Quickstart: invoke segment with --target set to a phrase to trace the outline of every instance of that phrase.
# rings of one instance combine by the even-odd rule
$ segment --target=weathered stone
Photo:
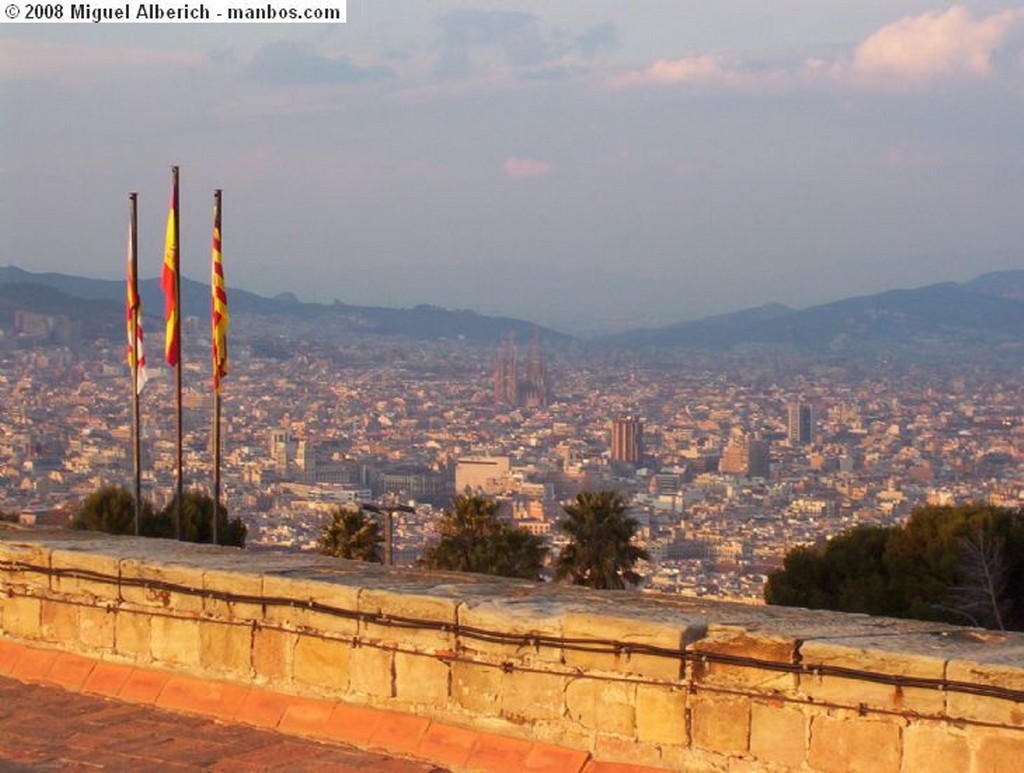
[[[687,697],[684,689],[641,684],[636,687],[636,715],[637,737],[640,742],[664,745],[687,746],[689,742],[686,713]]]
[[[347,642],[323,638],[311,635],[299,635],[295,645],[292,675],[296,682],[330,695],[340,695],[345,693],[349,685],[350,660],[351,646]]]
[[[83,606],[78,609],[79,631],[79,639],[85,647],[108,652],[112,651],[114,647],[115,629],[115,614],[113,610],[109,610],[104,607]]]
[[[151,620],[150,635],[150,653],[158,664],[193,667],[200,665],[200,647],[199,624],[197,620],[154,615]]]
[[[786,704],[782,700],[769,702],[756,701],[751,705],[750,751],[760,760],[796,768],[802,764],[806,756],[808,719],[800,709]]]
[[[977,744],[977,751],[973,771],[989,773],[1016,773],[1021,770],[1022,762],[1024,758],[1024,730],[1019,726],[1014,730],[989,732],[981,734]]]
[[[394,679],[393,651],[370,646],[360,646],[351,650],[350,655],[349,678],[350,690],[355,693],[376,698],[391,698],[395,696]]]
[[[902,753],[900,726],[892,721],[864,718],[853,714],[846,717],[820,715],[812,717],[807,762],[811,769],[825,773],[894,773],[899,770]]]
[[[258,626],[252,632],[252,668],[257,681],[274,685],[288,683],[291,679],[293,659],[293,652],[298,637],[295,633]]]
[[[425,704],[435,707],[445,707],[448,701],[450,689],[450,669],[449,664],[437,658],[427,655],[412,654],[404,652],[395,652],[395,677],[396,697],[411,704]],[[491,711],[496,707],[492,704]]]
[[[697,659],[691,666],[692,678],[698,682],[722,686],[750,688],[758,690],[793,692],[799,680],[796,674],[774,669],[771,665],[790,666],[797,662],[797,641],[791,638],[759,633],[752,633],[730,627],[717,629],[714,634],[698,640],[689,647]],[[716,662],[715,656],[746,658],[764,662],[764,666],[747,666],[730,663]]]
[[[120,571],[120,559],[115,556],[85,552],[80,550],[68,550],[56,549],[51,552],[51,565],[54,571],[51,581],[53,592],[75,596],[83,596],[100,601],[116,602],[120,597],[119,579]],[[106,580],[91,579],[72,576],[75,572],[86,572],[110,578]]]
[[[250,669],[250,656],[252,631],[249,626],[237,624],[226,624],[205,620],[199,625],[200,645],[200,659],[203,667],[212,672],[223,672],[230,675],[249,677]]]
[[[78,609],[76,605],[42,598],[40,606],[40,632],[43,639],[53,642],[73,642],[78,636],[79,624]]]
[[[896,677],[913,677],[941,680],[945,674],[945,659],[904,652],[868,649],[858,640],[821,641],[805,641],[800,650],[804,666],[812,672],[802,674],[799,681],[799,691],[814,700],[855,708],[863,705],[890,710],[903,710],[924,713],[941,713],[945,707],[945,695],[941,690],[890,685],[857,678],[814,674],[813,670],[818,666],[831,666],[892,675]]]
[[[174,610],[176,614],[188,613],[197,614],[202,611],[202,571],[195,567],[130,559],[123,559],[120,564],[122,581],[121,594],[124,600],[134,605],[152,608]]]
[[[565,615],[563,628],[566,638],[595,640],[612,649],[607,652],[589,652],[567,646],[565,653],[565,661],[567,665],[582,669],[634,674],[657,679],[680,680],[683,673],[683,651],[686,643],[704,631],[702,626],[691,626],[684,622],[661,622],[654,620],[606,614],[570,612]]]
[[[262,596],[263,577],[258,574],[253,574],[241,571],[217,568],[204,571],[202,576],[204,593],[203,604],[203,611],[205,615],[232,621],[245,622],[256,620],[263,620],[263,603],[240,602],[218,597],[220,593],[258,598]]]
[[[1024,727],[1024,702],[1003,699],[993,696],[977,695],[950,689],[946,694],[946,713],[952,720],[965,719]],[[955,661],[949,663],[946,674],[949,681],[1004,688],[1024,693],[1024,665]],[[1024,664],[1024,658],[1018,662]]]
[[[281,625],[290,629],[316,631],[340,637],[354,637],[358,632],[358,625],[354,615],[358,607],[359,585],[331,582],[329,576],[310,577],[306,576],[297,577],[268,574],[262,578],[262,593],[267,600],[265,620],[268,624]],[[317,611],[312,607],[314,603],[339,610],[340,614]],[[281,604],[286,600],[292,600],[290,605]],[[348,617],[345,612],[354,613]]]
[[[458,608],[458,624],[466,633],[460,635],[458,643],[461,652],[484,654],[491,662],[509,662],[517,664],[557,664],[562,662],[562,649],[558,644],[546,645],[540,643],[545,639],[559,640],[562,636],[562,619],[548,600],[500,598],[461,604]],[[487,632],[502,634],[501,640],[487,639]]]
[[[3,619],[5,631],[10,635],[31,640],[40,638],[41,608],[41,602],[39,598],[17,595],[7,597],[4,601],[4,612]]]
[[[517,722],[562,717],[564,712],[564,698],[567,682],[567,678],[557,675],[520,670],[502,674],[501,711],[504,717]]]
[[[456,661],[451,664],[451,696],[454,704],[470,712],[482,715],[497,714],[499,710],[503,676],[500,668]]]
[[[694,747],[724,754],[742,754],[748,751],[749,745],[751,718],[751,703],[748,698],[703,692],[690,696],[689,705],[691,713],[692,742]]]
[[[152,618],[150,613],[141,613],[123,609],[118,609],[115,616],[114,648],[117,653],[128,656],[147,663],[151,658],[150,649],[151,622]]]
[[[429,650],[452,651],[455,646],[454,628],[457,621],[456,612],[457,602],[451,598],[429,595],[429,588],[409,587],[394,584],[386,588],[365,588],[359,593],[358,608],[361,615],[377,617],[377,623],[364,619],[360,621],[359,630],[360,637],[379,642],[401,641],[407,646]],[[399,625],[389,625],[386,618],[400,618],[405,621],[423,621],[424,626],[420,627],[403,622]]]
[[[37,594],[50,589],[50,578],[47,571],[34,571],[31,567],[36,567],[42,570],[49,570],[51,550],[40,544],[0,541],[0,582],[3,586],[15,589],[34,588],[33,593]],[[20,590],[18,595],[24,595],[24,591]]]
[[[565,691],[565,702],[567,718],[601,734],[633,738],[636,730],[636,686],[626,683],[590,679],[584,678],[570,680]]]
[[[915,773],[919,771],[928,771],[928,773],[963,773],[970,769],[970,750],[965,733],[946,724],[931,723],[925,724],[913,723],[903,730],[903,755],[900,773]]]

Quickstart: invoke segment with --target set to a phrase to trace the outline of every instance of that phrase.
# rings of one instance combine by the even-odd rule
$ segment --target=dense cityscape
[[[231,371],[224,388],[223,479],[228,511],[248,523],[248,548],[313,549],[324,518],[338,503],[414,504],[414,512],[396,513],[395,561],[411,565],[434,537],[440,511],[456,493],[471,491],[500,499],[506,518],[559,547],[562,504],[581,490],[615,489],[625,494],[651,560],[640,567],[646,588],[759,601],[766,576],[793,546],[826,539],[858,523],[898,524],[918,505],[982,501],[1012,507],[1024,506],[1024,389],[1012,362],[911,362],[800,356],[766,349],[716,354],[666,351],[642,354],[593,349],[554,336],[518,342],[508,336],[496,345],[343,334],[304,321],[240,316],[234,320]],[[130,381],[119,344],[54,335],[54,320],[21,315],[0,348],[0,477],[4,509],[28,526],[64,525],[85,497],[104,483],[132,485]],[[142,397],[143,493],[160,506],[172,496],[175,483],[173,372],[153,365]],[[209,359],[195,318],[186,321],[184,372],[185,487],[211,489]]]

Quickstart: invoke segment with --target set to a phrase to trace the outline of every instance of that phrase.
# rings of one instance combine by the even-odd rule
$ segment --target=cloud
[[[353,83],[378,80],[394,76],[392,68],[380,66],[362,67],[356,64],[347,56],[329,57],[318,53],[311,44],[295,41],[278,41],[260,48],[253,57],[246,71],[251,78],[265,82],[278,84]]]
[[[609,21],[593,27],[575,38],[575,44],[581,54],[587,58],[593,58],[600,48],[610,46],[617,42],[617,28],[613,22]]]
[[[549,162],[526,158],[510,157],[503,162],[502,168],[507,177],[516,179],[542,177],[546,176],[552,172],[552,166]]]
[[[177,49],[142,49],[102,47],[85,44],[52,42],[26,39],[7,39],[0,46],[0,78],[11,79],[19,77],[58,76],[127,68],[190,67],[204,65],[204,56],[201,52]]]
[[[728,79],[728,74],[722,67],[716,57],[708,55],[675,59],[659,59],[646,69],[632,71],[611,79],[608,84],[613,88],[627,88],[654,85],[670,85],[688,82]]]
[[[853,74],[875,78],[896,78],[922,82],[941,76],[984,76],[990,72],[993,55],[1004,41],[1011,27],[1024,18],[1024,12],[1008,9],[977,20],[962,6],[954,6],[944,12],[927,13],[914,17],[907,17],[885,27],[863,41],[856,49],[852,64]]]

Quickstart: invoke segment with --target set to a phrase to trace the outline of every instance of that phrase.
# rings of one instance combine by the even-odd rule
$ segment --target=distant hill
[[[1024,271],[988,275],[964,284],[945,283],[911,290],[899,290],[852,298],[799,310],[773,305],[662,327],[628,332],[599,339],[600,345],[616,347],[661,347],[727,349],[746,344],[781,346],[809,352],[832,352],[880,346],[955,343],[987,345],[1009,342],[1024,343],[1024,301],[1016,298],[1016,288],[1024,288]]]
[[[358,332],[364,334],[403,335],[420,339],[460,338],[479,343],[495,343],[512,332],[522,341],[528,340],[538,329],[542,340],[549,343],[570,341],[570,337],[520,319],[486,316],[463,310],[450,310],[435,306],[422,305],[409,309],[354,306],[337,302],[328,305],[301,302],[292,293],[282,293],[271,299],[238,289],[228,288],[231,313],[289,317],[309,321],[330,320],[332,330]],[[0,267],[0,285],[11,308],[42,309],[34,307],[33,302],[46,303],[45,309],[64,308],[63,314],[96,314],[102,308],[123,320],[124,281],[90,279],[56,273],[34,273],[12,266]],[[210,307],[209,286],[183,277],[181,287],[184,316],[207,317]],[[145,316],[161,318],[163,314],[164,298],[159,279],[140,280],[140,290]],[[87,306],[86,302],[111,306]],[[58,297],[66,299],[62,307]]]

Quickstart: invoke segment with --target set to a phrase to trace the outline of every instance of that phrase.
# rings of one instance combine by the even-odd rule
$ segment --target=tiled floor
[[[273,770],[292,773],[441,773],[442,768],[358,750],[289,737],[273,732],[145,707],[0,677],[0,772],[38,771],[156,773],[183,771],[216,771],[220,773],[253,773]]]

